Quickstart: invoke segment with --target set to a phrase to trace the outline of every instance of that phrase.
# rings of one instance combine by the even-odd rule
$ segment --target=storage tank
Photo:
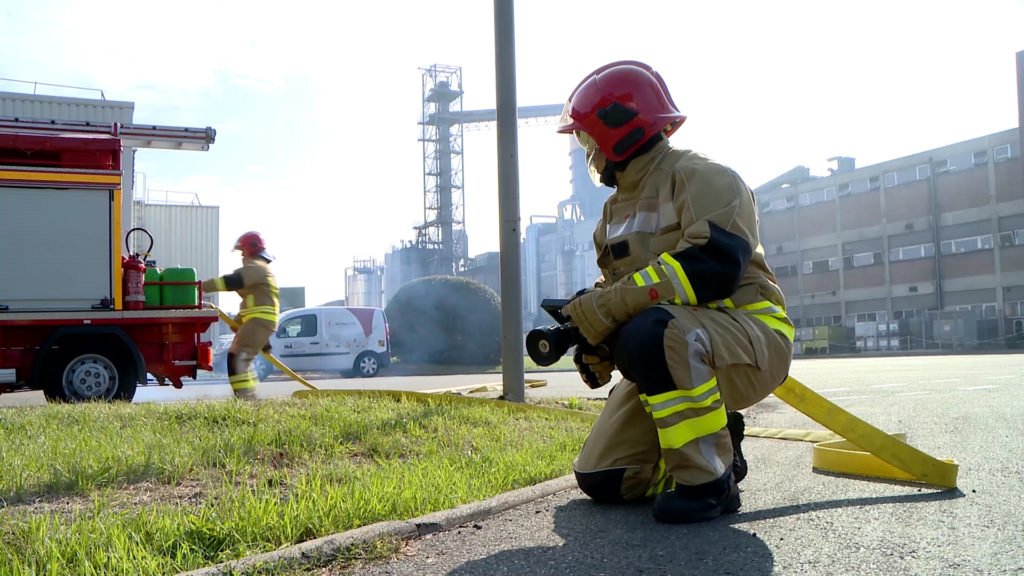
[[[345,286],[346,302],[348,306],[383,307],[383,300],[384,290],[383,286],[384,274],[384,268],[374,260],[354,260],[353,266],[346,270]]]

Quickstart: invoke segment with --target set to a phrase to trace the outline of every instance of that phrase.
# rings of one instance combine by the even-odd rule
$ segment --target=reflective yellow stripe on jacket
[[[795,338],[795,330],[784,309],[766,300],[740,306],[739,309],[749,312],[751,316],[762,322],[772,329],[781,333],[793,342]],[[675,274],[667,274],[675,287],[677,295],[673,298],[671,302],[678,305],[692,305],[697,301],[688,278],[680,265],[667,254],[663,254],[658,260],[664,264],[670,265]],[[656,266],[649,266],[633,274],[632,279],[637,286],[643,286],[661,281]],[[731,299],[727,298],[723,300],[706,304],[710,308],[720,308],[737,309],[735,305]],[[684,293],[688,299],[684,302],[678,295]]]

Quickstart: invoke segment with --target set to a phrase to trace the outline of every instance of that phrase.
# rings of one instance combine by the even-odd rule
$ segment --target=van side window
[[[281,323],[275,335],[279,338],[290,338],[313,337],[317,336],[317,320],[315,315],[310,314],[308,315],[302,315],[291,318]]]

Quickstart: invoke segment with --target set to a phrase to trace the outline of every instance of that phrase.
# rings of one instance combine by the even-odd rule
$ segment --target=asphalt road
[[[937,457],[955,458],[960,463],[959,490],[939,491],[914,485],[870,481],[812,472],[811,444],[749,437],[744,444],[752,471],[742,485],[744,505],[739,513],[700,525],[666,526],[655,523],[646,504],[616,507],[597,506],[573,489],[460,528],[411,542],[397,559],[362,567],[352,573],[371,575],[630,575],[634,574],[841,575],[1024,575],[1024,496],[1020,493],[1024,473],[1024,355],[997,356],[808,360],[796,361],[792,375],[850,411],[889,432],[907,432],[910,443]],[[747,412],[748,426],[817,429],[821,428],[772,396]]]

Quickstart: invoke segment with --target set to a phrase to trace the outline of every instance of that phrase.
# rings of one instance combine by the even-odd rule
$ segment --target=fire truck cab
[[[138,385],[146,383],[147,373],[181,388],[183,377],[195,378],[198,370],[211,370],[211,342],[200,341],[203,334],[218,318],[216,311],[204,308],[200,282],[175,284],[195,289],[195,300],[185,305],[151,307],[127,305],[123,265],[126,260],[121,169],[122,149],[128,139],[160,141],[170,147],[207,150],[216,133],[210,128],[202,129],[44,121],[0,117],[0,393],[21,390],[42,390],[47,400],[64,402],[132,400]]]

